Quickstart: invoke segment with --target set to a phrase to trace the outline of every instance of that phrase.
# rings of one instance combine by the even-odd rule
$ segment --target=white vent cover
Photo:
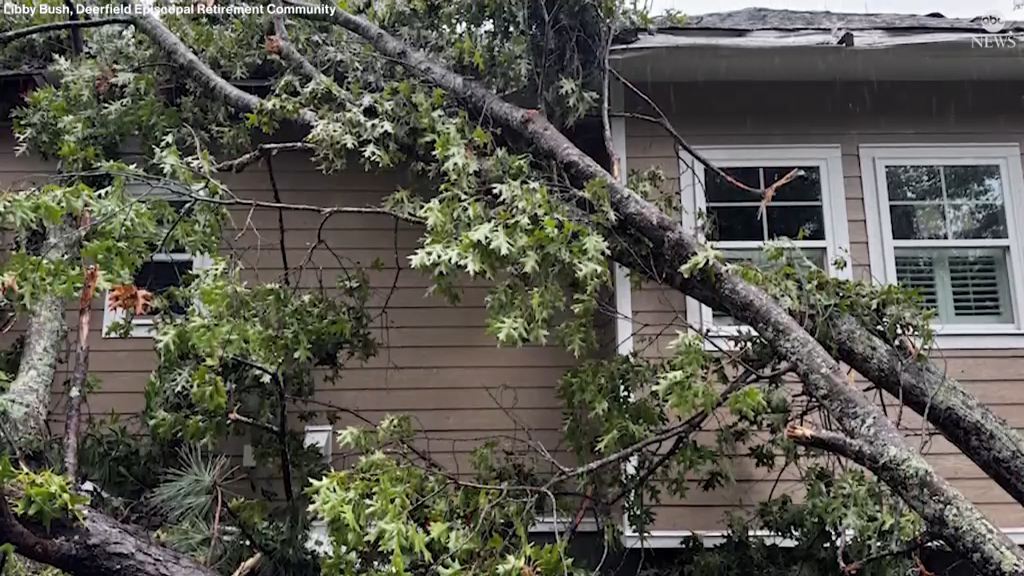
[[[332,457],[333,441],[332,437],[333,427],[330,425],[307,425],[305,428],[305,434],[304,445],[308,447],[314,447],[321,451],[325,462],[330,464]]]

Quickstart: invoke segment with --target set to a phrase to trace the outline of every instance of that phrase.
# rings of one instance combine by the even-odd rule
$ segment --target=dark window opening
[[[137,287],[147,290],[157,296],[166,296],[169,290],[183,285],[185,277],[192,272],[193,264],[191,260],[177,261],[163,261],[162,260],[145,262],[134,278],[134,282]],[[186,307],[183,303],[176,301],[169,301],[167,304],[172,313],[181,315],[185,313]]]
[[[6,123],[11,121],[11,114],[14,109],[24,105],[24,96],[36,88],[37,86],[35,79],[30,75],[12,75],[10,76],[0,76],[0,122]]]

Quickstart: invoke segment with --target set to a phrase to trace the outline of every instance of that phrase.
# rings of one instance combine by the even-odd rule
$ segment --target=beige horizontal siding
[[[867,231],[858,147],[863,144],[900,143],[1024,143],[1024,110],[1019,97],[1024,84],[1016,83],[726,83],[664,84],[642,87],[655,99],[689,143],[697,147],[715,145],[840,145],[852,266],[857,278],[870,278]],[[1024,350],[942,350],[935,360],[1011,425],[1024,431]],[[944,438],[929,436],[929,441],[921,444],[921,418],[905,409],[900,422],[912,444],[922,448],[935,467],[1003,527],[1024,527],[1024,511]],[[769,491],[778,475],[755,469],[749,461],[735,460],[732,467],[741,483],[709,494],[693,492],[685,500],[665,501],[655,526],[660,529],[722,529],[725,513],[744,509]],[[653,357],[665,357],[677,330],[686,330],[685,297],[650,283],[632,293],[633,318],[638,350]],[[668,178],[662,193],[678,193],[680,176],[674,141],[655,125],[632,120],[627,123],[627,166],[632,170],[660,166]],[[897,401],[885,399],[890,414],[896,414]],[[700,434],[705,441],[713,441],[712,433]]]
[[[570,354],[556,347],[498,348],[495,339],[485,333],[487,281],[462,277],[461,302],[454,306],[442,298],[425,294],[431,279],[409,268],[409,258],[419,243],[422,229],[386,216],[338,213],[326,219],[315,211],[284,211],[283,255],[278,210],[241,205],[230,208],[231,223],[222,243],[223,253],[232,255],[245,267],[241,277],[249,283],[280,282],[285,268],[304,264],[302,272],[291,274],[292,282],[303,288],[334,285],[339,273],[380,260],[382,269],[365,271],[372,289],[369,305],[381,353],[366,363],[351,362],[338,382],[330,382],[319,372],[315,386],[317,402],[307,408],[322,414],[331,405],[355,411],[374,422],[388,414],[408,413],[423,434],[422,446],[438,450],[438,458],[455,470],[468,471],[468,454],[488,437],[536,439],[566,463],[572,461],[560,447],[562,412],[555,391],[559,377],[576,362]],[[101,338],[104,302],[98,297],[92,304],[90,370],[103,384],[86,399],[86,413],[98,419],[114,414],[138,431],[138,416],[144,407],[143,389],[156,360],[151,338]],[[378,204],[388,194],[409,183],[406,173],[369,174],[353,170],[325,176],[300,154],[282,154],[273,158],[274,175],[283,202],[327,207],[340,206],[363,207]],[[14,158],[11,134],[0,135],[0,187],[43,183],[52,166],[33,158]],[[241,199],[270,202],[274,200],[265,165],[253,165],[241,174],[222,176],[224,183]],[[51,428],[57,434],[63,426],[65,393],[63,386],[71,367],[60,365],[53,390]],[[78,313],[71,305],[67,315],[70,343],[75,342]],[[340,425],[359,425],[364,421],[347,414],[340,414]],[[7,342],[24,332],[23,324],[3,336]],[[229,452],[240,453],[241,448],[229,442]],[[292,426],[304,425],[293,417]]]

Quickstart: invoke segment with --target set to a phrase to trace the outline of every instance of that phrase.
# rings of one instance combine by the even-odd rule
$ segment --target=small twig
[[[647,95],[613,69],[609,70],[626,87],[634,93],[653,109],[658,116],[654,117],[642,114],[620,113],[615,115],[648,121],[659,125],[667,131],[681,148],[692,156],[699,163],[709,169],[732,185],[740,189],[757,195],[763,199],[759,213],[760,219],[767,205],[780,187],[805,174],[799,169],[794,169],[779,180],[764,188],[752,187],[737,180],[697,151],[675,130],[667,116],[659,106]]]
[[[220,524],[220,518],[222,505],[222,492],[219,486],[215,486],[217,498],[217,506],[215,512],[210,546],[205,563],[209,566],[212,560],[216,543],[218,536]]]
[[[227,419],[228,417],[229,422],[236,422],[264,430],[275,435],[275,436],[279,434],[279,430],[276,426],[266,423],[257,421],[253,419],[238,414],[236,410],[228,414]]]
[[[291,461],[287,425],[287,391],[285,382],[279,374],[275,374],[273,378],[278,388],[278,399],[279,403],[278,418],[278,431],[277,436],[280,452],[283,485],[286,499],[288,502],[291,514],[295,514],[295,499],[291,466]]]
[[[927,532],[922,534],[906,545],[900,548],[885,551],[874,554],[860,560],[851,563],[842,568],[843,576],[853,576],[859,572],[868,564],[875,561],[897,556],[905,556],[929,545],[932,541]]]
[[[254,150],[232,160],[226,161],[213,165],[213,170],[217,172],[228,172],[237,173],[242,171],[243,169],[265,157],[271,156],[280,152],[293,151],[311,151],[314,149],[312,145],[300,142],[293,142],[289,143],[261,144]]]
[[[277,211],[278,215],[279,234],[280,244],[279,249],[282,261],[283,275],[283,282],[285,286],[290,286],[290,269],[288,263],[287,252],[285,242],[286,231],[284,223],[284,209],[279,207]],[[272,164],[272,156],[268,155],[266,159],[269,182],[271,186],[275,203],[282,204],[281,196],[275,176]]]
[[[245,561],[233,572],[232,576],[244,576],[253,570],[261,561],[263,556],[261,552],[257,552],[256,554]]]

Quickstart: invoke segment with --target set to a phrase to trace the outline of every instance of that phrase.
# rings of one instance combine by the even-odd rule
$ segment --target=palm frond
[[[152,493],[149,499],[155,511],[165,516],[169,522],[177,523],[187,520],[196,520],[209,521],[216,506],[218,489],[224,492],[230,477],[235,470],[225,456],[207,454],[198,446],[189,446],[181,449],[178,467],[170,470],[166,475],[164,480]]]

